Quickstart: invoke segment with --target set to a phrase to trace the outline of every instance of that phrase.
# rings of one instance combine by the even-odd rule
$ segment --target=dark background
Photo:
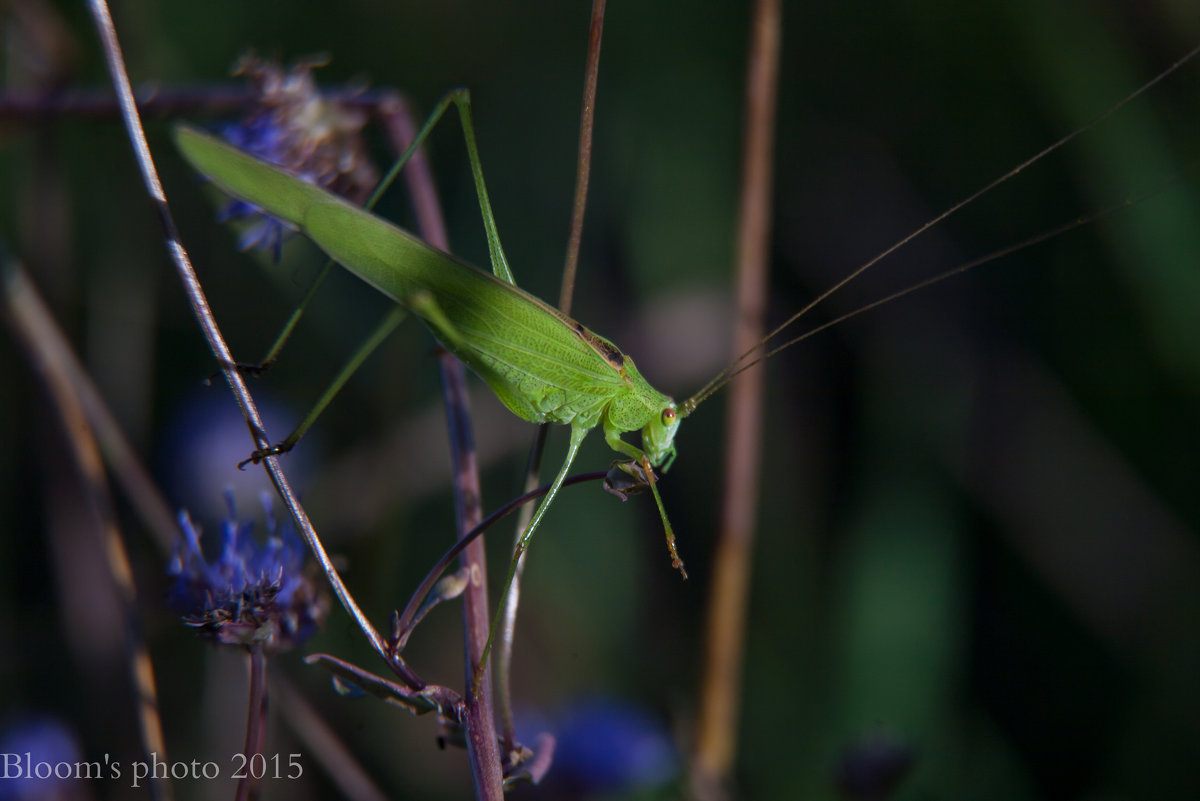
[[[1200,67],[1192,64],[1108,121],[920,239],[814,313],[817,323],[965,261],[1175,180],[1151,200],[820,334],[768,363],[765,452],[737,777],[744,798],[834,798],[834,765],[846,746],[882,732],[912,749],[916,763],[899,797],[917,799],[1140,798],[1200,796],[1200,218],[1195,171]],[[798,3],[786,6],[778,126],[770,317],[777,322],[891,242],[1104,110],[1182,55],[1200,36],[1185,3],[1014,2]],[[729,300],[748,10],[742,3],[610,3],[599,86],[594,170],[575,316],[629,352],[656,387],[683,399],[728,361]],[[454,85],[471,87],[485,172],[506,250],[522,287],[555,299],[570,210],[588,4],[550,2],[118,4],[114,12],[135,84],[218,86],[246,48],[287,61],[324,51],[323,82],[400,88],[423,110]],[[0,129],[0,236],[27,267],[169,500],[215,531],[224,486],[263,480],[234,466],[252,447],[226,390],[201,384],[215,369],[170,266],[121,128],[114,120],[67,119]],[[622,505],[592,485],[566,491],[531,549],[516,647],[516,703],[531,718],[554,719],[583,698],[633,705],[686,753],[697,706],[703,621],[722,471],[722,394],[681,426],[678,462],[661,485],[692,579],[683,584],[669,568],[653,503],[642,497]],[[45,712],[68,722],[87,757],[137,758],[132,701],[101,561],[84,556],[90,538],[61,431],[25,358],[8,335],[0,340],[0,711],[10,721]],[[413,322],[384,345],[286,464],[359,601],[380,628],[451,539],[453,522],[431,339]],[[239,659],[195,640],[164,605],[164,556],[121,502],[172,759],[225,759],[241,747],[245,677]],[[149,121],[150,144],[212,306],[238,358],[257,359],[321,265],[315,250],[297,239],[279,264],[236,253],[208,198],[172,150],[164,121]],[[436,750],[434,723],[370,701],[336,698],[325,675],[288,654],[271,665],[300,687],[392,798],[461,798],[471,793],[464,752]],[[387,306],[344,273],[332,281],[274,372],[253,385],[281,438]],[[40,58],[70,64],[69,84],[100,89],[108,83],[85,10],[74,4],[15,4],[5,17],[7,86],[36,86]],[[481,388],[474,401],[487,509],[515,495],[530,431]],[[460,134],[450,122],[436,132],[431,150],[456,252],[479,264],[487,254]],[[431,681],[462,686],[460,617],[438,610],[414,636],[410,661]],[[306,748],[279,724],[268,751],[305,753],[306,781],[270,788],[273,798],[335,793]],[[338,609],[310,645],[376,667],[365,643]],[[594,434],[576,467],[602,470],[612,457]],[[193,781],[178,788],[182,798],[227,797],[231,788]],[[506,562],[507,527],[488,544],[497,570]],[[546,468],[556,467],[566,444],[563,430],[550,437]],[[92,785],[97,797],[130,797],[127,782]],[[406,221],[406,201],[397,193],[382,213]],[[243,517],[258,514],[250,487],[239,490]]]

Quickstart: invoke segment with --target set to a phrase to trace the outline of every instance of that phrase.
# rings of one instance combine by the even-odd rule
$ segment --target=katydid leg
[[[379,183],[365,204],[365,208],[371,209],[395,180],[452,104],[458,110],[474,181],[489,245],[489,252],[495,276],[516,285],[499,240],[498,231],[483,176],[470,108],[470,95],[467,89],[458,89],[449,93],[440,100],[409,146]],[[291,434],[281,442],[253,453],[247,462],[256,462],[265,456],[285,453],[291,450],[307,432],[362,363],[407,316],[407,310],[398,305],[354,354]],[[253,373],[262,373],[273,364],[335,262],[329,259],[298,307],[294,311],[261,363],[244,368]],[[453,340],[457,337],[453,327],[437,309],[432,298],[410,298],[412,305],[421,305],[441,337]]]
[[[469,161],[489,247],[489,253],[494,275],[512,285],[516,283],[502,248],[495,219],[483,175],[474,129],[469,89],[459,88],[448,93],[437,105],[415,139],[410,152],[424,139],[452,103],[458,110]]]
[[[673,568],[677,569],[685,580],[687,575],[683,562],[679,556],[676,548],[675,535],[656,485],[656,479],[653,467],[649,459],[642,450],[621,438],[620,431],[605,424],[604,433],[606,442],[613,450],[630,457],[639,465],[658,508],[664,529],[667,545]],[[675,457],[672,451],[663,464],[663,471],[667,469]]]
[[[401,323],[408,316],[408,311],[404,306],[395,305],[375,331],[359,348],[329,385],[310,411],[284,440],[267,448],[255,451],[246,462],[257,462],[266,456],[282,454],[291,450],[324,411],[349,379],[361,366],[364,362]]]
[[[451,91],[438,102],[414,138],[413,142],[380,183],[381,189],[389,185],[396,177],[404,165],[422,144],[452,104],[457,109],[486,234],[493,271],[497,277],[511,284],[516,284],[501,245],[497,226],[483,175],[474,127],[469,89],[460,88]],[[374,194],[365,208],[371,208],[377,198]]]
[[[336,263],[331,260],[327,260],[321,271],[311,285],[304,297],[291,314],[266,354],[258,363],[251,365],[239,364],[238,369],[243,372],[255,376],[261,375],[271,368],[278,359],[285,345],[292,335],[299,323],[301,318]]]
[[[329,258],[298,305],[289,318],[262,360],[253,365],[239,365],[239,369],[254,375],[262,374],[276,362],[285,344],[290,338],[304,313],[315,298],[336,263]],[[364,208],[373,209],[386,191],[391,187],[404,167],[413,157],[451,101],[451,95],[442,100],[410,144],[376,186],[364,204]],[[380,327],[395,326],[390,317],[381,322]],[[370,338],[375,339],[378,335],[378,331]]]
[[[515,741],[515,725],[511,694],[511,669],[516,620],[525,563],[523,555],[518,561],[509,589],[498,605],[498,613],[502,615],[496,650],[497,713],[501,734],[504,739],[506,749],[510,749]],[[529,492],[538,487],[542,457],[550,424],[544,423],[537,426],[530,448],[525,473],[524,491]],[[531,520],[534,509],[533,505],[525,505],[518,514],[514,536],[514,547]]]
[[[480,662],[476,669],[475,686],[479,686],[479,681],[485,668],[492,645],[504,619],[505,600],[512,586],[521,560],[533,535],[547,510],[553,502],[578,452],[580,446],[589,429],[572,425],[567,455],[549,490],[539,505],[528,525],[516,544],[499,603]]]
[[[668,549],[672,562],[672,567],[679,571],[683,579],[687,579],[687,573],[684,568],[684,564],[677,551],[674,531],[668,519],[667,514],[656,485],[657,480],[652,466],[646,456],[642,455],[639,460],[642,468],[646,475],[648,485],[658,508],[663,525]]]

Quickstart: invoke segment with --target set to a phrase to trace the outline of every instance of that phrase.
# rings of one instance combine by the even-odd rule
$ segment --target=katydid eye
[[[675,409],[667,407],[669,408],[664,409],[662,413],[662,421],[663,425],[669,425],[675,419],[676,415]]]

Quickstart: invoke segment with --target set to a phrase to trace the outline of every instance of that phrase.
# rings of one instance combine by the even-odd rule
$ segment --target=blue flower
[[[157,436],[156,468],[171,501],[178,508],[187,508],[195,520],[216,520],[224,517],[228,508],[228,495],[232,492],[238,509],[256,509],[263,492],[273,493],[273,488],[264,470],[238,470],[236,465],[250,456],[253,443],[248,437],[246,422],[237,406],[220,386],[197,386],[189,388],[171,408]],[[303,494],[320,462],[323,451],[322,434],[318,427],[309,431],[301,446],[288,455],[288,472],[295,487]],[[256,393],[264,430],[273,441],[291,431],[298,417],[297,410],[289,407],[265,389]]]
[[[0,753],[5,759],[3,778],[0,782],[0,801],[32,801],[56,799],[60,801],[85,796],[79,781],[74,781],[76,764],[82,759],[81,750],[74,733],[62,722],[46,714],[9,721],[0,734]]]
[[[236,146],[309,182],[361,204],[378,180],[378,173],[365,155],[361,132],[366,120],[365,114],[344,104],[326,100],[317,89],[311,71],[324,63],[314,59],[301,61],[286,71],[278,65],[248,55],[241,58],[234,73],[247,76],[259,93],[258,103],[246,118],[223,127],[222,135]],[[221,216],[223,220],[240,220],[246,223],[239,240],[241,250],[259,248],[272,251],[277,259],[283,241],[295,231],[290,225],[265,213],[258,206],[238,200],[228,202]]]
[[[238,523],[232,499],[228,495],[229,515],[221,524],[221,553],[212,563],[205,561],[198,532],[186,512],[179,513],[183,536],[167,570],[175,580],[168,599],[187,624],[224,644],[261,647],[269,653],[297,647],[320,626],[328,606],[312,577],[303,570],[306,547],[289,522],[276,523],[267,494],[263,496],[268,540],[261,545],[252,538],[253,522]]]
[[[620,793],[659,787],[678,775],[680,758],[674,743],[660,720],[641,708],[622,700],[606,697],[578,700],[548,726],[556,738],[554,757],[547,779],[554,787],[567,787],[573,792],[598,793]]]

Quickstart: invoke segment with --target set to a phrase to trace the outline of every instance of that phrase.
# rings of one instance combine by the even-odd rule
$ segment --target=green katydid
[[[445,346],[481,376],[501,401],[518,416],[534,422],[555,422],[572,426],[566,459],[518,543],[505,586],[506,593],[518,561],[559,490],[588,431],[601,425],[608,445],[637,464],[634,474],[645,477],[662,517],[673,565],[683,571],[666,513],[654,483],[652,468],[668,469],[675,455],[674,438],[680,421],[735,374],[752,365],[744,354],[691,398],[679,404],[649,385],[634,365],[615,345],[516,286],[503,254],[479,164],[465,89],[445,98],[417,137],[417,145],[453,101],[459,110],[486,231],[494,275],[481,271],[432,247],[403,230],[324,191],[191,128],[178,128],[177,143],[189,162],[223,189],[296,227],[336,261],[423,319]],[[766,339],[774,337],[810,308],[889,253],[1090,126],[1085,126],[942,214],[841,281],[773,331]],[[1102,116],[1106,116],[1191,57],[1192,53]],[[623,433],[641,430],[642,448],[621,439]],[[268,453],[283,452],[295,441],[295,436]],[[950,272],[956,272],[994,258],[990,256]]]
[[[653,468],[668,469],[675,455],[674,438],[680,421],[695,405],[681,407],[642,378],[633,361],[613,344],[515,285],[503,254],[479,166],[465,89],[447,96],[417,137],[417,145],[452,101],[460,112],[488,237],[494,275],[482,271],[436,249],[399,228],[319,188],[245,154],[211,136],[183,126],[177,129],[177,144],[191,164],[226,191],[295,226],[336,261],[421,318],[447,348],[483,378],[495,394],[513,413],[532,422],[556,422],[572,427],[566,459],[519,541],[507,582],[511,582],[515,566],[561,486],[587,432],[600,425],[609,446],[638,465],[635,472],[646,477],[662,518],[672,564],[686,577],[662,501],[654,484]],[[622,439],[622,433],[641,431],[642,448]]]

